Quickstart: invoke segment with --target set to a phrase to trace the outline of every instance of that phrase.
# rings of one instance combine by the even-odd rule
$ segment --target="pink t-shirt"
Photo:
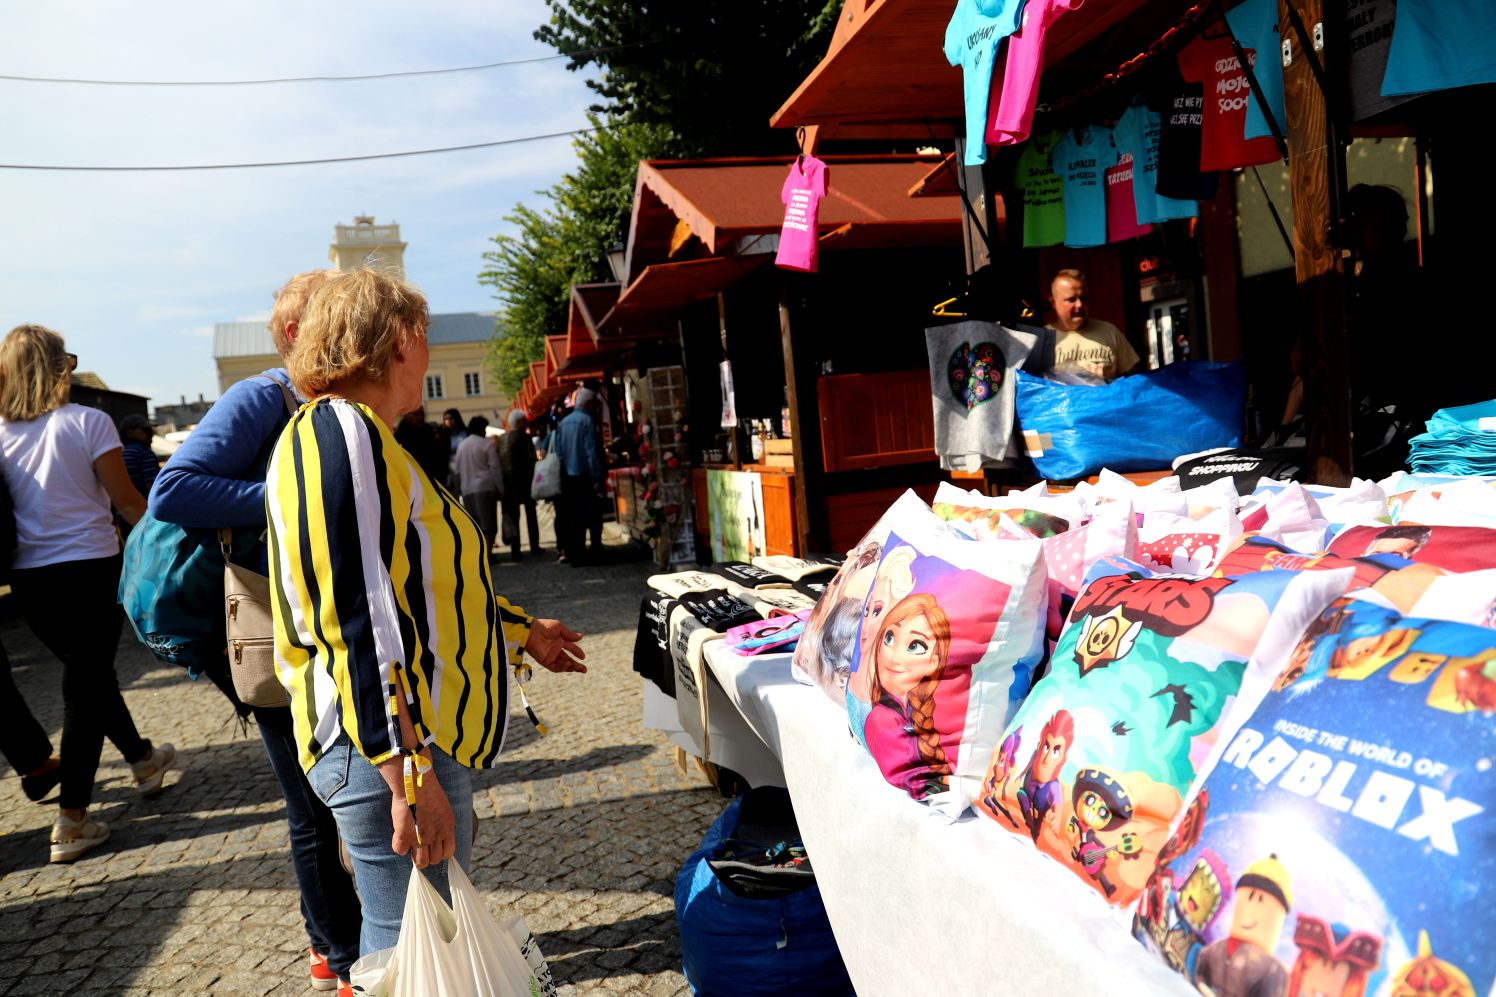
[[[826,193],[826,165],[814,156],[805,156],[791,165],[782,187],[781,197],[785,210],[775,265],[787,269],[812,272],[817,270],[818,233],[817,228],[819,203]]]
[[[1048,28],[1063,14],[1082,5],[1083,0],[1028,0],[1024,7],[1018,30],[1007,39],[1005,64],[1002,71],[1001,94],[999,99],[995,76],[991,93],[997,102],[995,110],[990,114],[985,140],[990,145],[1004,145],[1021,143],[1029,137],[1036,100],[1038,84],[1044,57],[1044,41]]]
[[[1116,164],[1105,170],[1106,191],[1107,235],[1108,242],[1117,242],[1138,237],[1152,231],[1152,224],[1138,224],[1133,191],[1133,177],[1134,163],[1131,153],[1121,153]]]

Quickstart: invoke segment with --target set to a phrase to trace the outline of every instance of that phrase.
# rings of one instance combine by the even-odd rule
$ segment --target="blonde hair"
[[[294,325],[299,326],[302,315],[310,298],[325,282],[332,272],[327,270],[314,270],[296,274],[276,293],[268,325],[277,353],[284,358],[290,353],[291,339],[288,333],[288,327]]]
[[[331,386],[352,379],[364,379],[381,385],[387,384],[395,352],[425,336],[429,320],[426,299],[417,289],[387,272],[361,267],[346,271],[329,272],[308,301],[300,319],[297,337],[285,361],[293,385],[307,398],[325,394]]]
[[[28,324],[15,327],[0,343],[0,417],[13,422],[30,421],[67,403],[71,386],[71,380],[63,338],[56,332],[41,326]]]

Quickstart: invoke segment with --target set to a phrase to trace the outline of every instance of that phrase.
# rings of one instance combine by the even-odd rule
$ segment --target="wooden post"
[[[1301,371],[1304,385],[1309,470],[1315,482],[1336,486],[1348,483],[1352,474],[1350,364],[1351,343],[1347,334],[1344,274],[1338,236],[1339,208],[1345,182],[1344,150],[1332,109],[1338,105],[1328,100],[1313,69],[1313,59],[1328,67],[1340,54],[1331,40],[1340,24],[1340,16],[1325,18],[1325,0],[1279,0],[1280,36],[1289,45],[1291,57],[1284,69],[1285,104],[1294,223],[1293,237],[1300,312]],[[1306,49],[1293,25],[1294,9],[1309,33],[1326,40],[1320,52]],[[1326,80],[1337,80],[1333,69],[1325,73]]]
[[[827,551],[824,512],[823,468],[819,440],[820,425],[813,372],[801,372],[796,360],[790,297],[786,275],[781,272],[777,276],[782,347],[788,408],[790,412],[797,542],[800,556]]]

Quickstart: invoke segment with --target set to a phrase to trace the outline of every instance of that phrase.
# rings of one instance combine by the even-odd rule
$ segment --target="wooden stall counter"
[[[726,534],[758,537],[753,545],[766,554],[800,555],[795,498],[796,479],[793,468],[766,464],[745,464],[741,466],[714,464],[696,465],[692,471],[692,491],[695,504],[695,521],[701,562],[706,563],[705,551],[714,551],[713,560],[740,559],[721,555],[742,554],[743,550],[731,550]],[[709,483],[713,475],[745,475],[731,480],[743,486],[735,490],[720,486],[714,491]],[[761,522],[755,525],[752,493],[761,495]],[[725,496],[731,489],[741,498],[737,503],[729,503]],[[729,528],[733,523],[747,527],[742,530]],[[724,520],[733,522],[724,527]],[[717,506],[713,508],[714,494]]]

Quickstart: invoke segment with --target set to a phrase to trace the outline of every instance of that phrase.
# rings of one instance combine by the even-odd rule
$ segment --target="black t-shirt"
[[[633,669],[643,677],[653,682],[663,692],[674,698],[676,691],[673,663],[669,649],[669,618],[679,602],[663,593],[649,592],[642,602],[633,655]]]
[[[1348,93],[1352,120],[1360,121],[1415,98],[1414,94],[1384,97],[1380,93],[1389,53],[1396,12],[1396,0],[1346,0],[1344,9],[1347,57],[1342,61],[1346,68]]]
[[[781,575],[745,562],[730,562],[715,563],[710,568],[711,572],[746,588],[775,587],[789,587],[790,581]]]
[[[751,606],[722,589],[690,593],[681,596],[680,604],[705,626],[719,633],[723,633],[735,626],[760,621],[763,617]]]
[[[1170,60],[1164,59],[1146,94],[1148,106],[1160,115],[1159,154],[1155,188],[1158,195],[1187,200],[1209,200],[1215,197],[1220,173],[1200,171],[1203,124],[1203,85],[1186,82]]]

